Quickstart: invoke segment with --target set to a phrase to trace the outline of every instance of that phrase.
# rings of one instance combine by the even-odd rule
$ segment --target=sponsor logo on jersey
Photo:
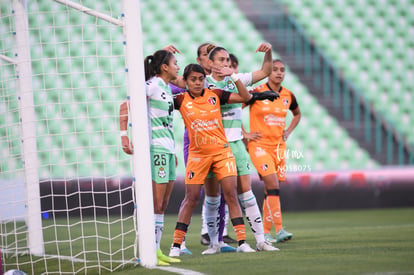
[[[271,114],[264,116],[264,123],[269,126],[284,126],[285,124],[285,118],[283,117],[278,117]]]
[[[268,165],[267,164],[263,164],[262,163],[261,168],[263,171],[267,171],[268,169]]]
[[[210,97],[208,100],[208,103],[212,105],[216,105],[217,101],[216,97],[212,97],[214,96]]]
[[[219,121],[218,119],[208,120],[204,120],[196,119],[198,120],[194,120],[191,124],[191,129],[195,130],[196,131],[205,131],[212,130],[218,128],[219,128]]]
[[[286,106],[288,106],[289,102],[290,101],[286,98],[283,98],[283,104]]]
[[[228,117],[232,117],[236,115],[236,112],[230,111],[226,112],[223,112],[222,115],[223,118]]]
[[[164,178],[166,175],[165,169],[162,167],[160,167],[158,172],[158,176],[161,178]]]
[[[173,125],[171,123],[163,122],[162,123],[163,127],[169,129],[173,129]]]

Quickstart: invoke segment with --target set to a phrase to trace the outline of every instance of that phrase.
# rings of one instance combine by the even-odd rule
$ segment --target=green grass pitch
[[[170,266],[189,271],[194,271],[206,274],[345,274],[414,274],[414,208],[399,208],[397,209],[380,209],[312,212],[283,212],[283,220],[285,228],[294,234],[293,239],[288,242],[275,245],[280,248],[280,252],[234,253],[226,253],[204,256],[200,254],[207,247],[200,245],[200,215],[194,216],[187,237],[187,247],[193,252],[192,256],[181,256],[182,262]],[[103,269],[92,268],[85,271],[85,263],[74,263],[64,260],[60,262],[62,271],[72,271],[72,264],[79,265],[80,274],[138,274],[174,274],[161,269],[147,269],[138,265],[128,264],[121,270],[111,273]],[[82,239],[79,232],[75,229],[70,234],[76,239],[72,244],[72,250],[81,252],[84,243],[89,250],[109,251],[109,242],[105,240],[99,241]],[[168,254],[176,221],[177,215],[167,215],[165,221],[165,226],[162,242],[162,247],[164,254]],[[47,259],[48,271],[56,270],[59,261],[52,259]],[[246,223],[247,228],[247,240],[253,248],[255,244],[254,237]],[[109,229],[115,236],[120,229],[119,224],[113,223]],[[34,274],[40,274],[44,272],[44,261],[39,267]],[[126,252],[129,259],[133,259],[133,249],[129,248]],[[134,231],[126,235],[132,244],[134,240]],[[110,241],[112,250],[116,250],[117,239]],[[102,226],[102,235],[108,228],[106,224]],[[91,231],[96,230],[95,224],[91,223]],[[45,249],[50,251],[50,247],[57,247],[49,244]],[[63,239],[67,238],[66,234],[59,234]],[[230,235],[235,236],[229,225]],[[65,244],[58,249],[65,250]],[[131,228],[132,220],[127,222]],[[50,253],[55,254],[56,250]]]
[[[310,212],[287,212],[283,214],[285,228],[294,234],[293,240],[278,245],[280,252],[265,252],[240,254],[234,253],[224,253],[216,255],[203,256],[201,253],[205,246],[200,245],[200,216],[194,217],[187,237],[187,247],[193,252],[193,256],[182,256],[182,263],[171,265],[175,267],[187,269],[209,274],[414,274],[414,208],[404,208],[400,209],[366,210]],[[167,255],[172,239],[172,235],[176,220],[176,216],[168,216],[166,220],[162,243],[163,250]],[[112,274],[172,274],[159,270],[150,270],[140,267],[130,270],[125,270]],[[247,230],[248,242],[253,246],[255,242],[251,231]]]

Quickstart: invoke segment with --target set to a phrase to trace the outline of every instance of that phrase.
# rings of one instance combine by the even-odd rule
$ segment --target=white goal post
[[[126,56],[128,75],[128,84],[130,100],[130,115],[132,123],[132,139],[134,146],[134,171],[136,176],[134,176],[134,182],[136,182],[139,174],[140,183],[135,185],[137,200],[137,204],[139,243],[139,247],[141,262],[144,266],[152,267],[156,265],[155,239],[154,212],[152,197],[152,185],[149,148],[150,148],[148,128],[147,109],[145,87],[145,77],[143,59],[142,34],[139,1],[133,0],[123,0],[123,14],[125,18]]]
[[[0,248],[3,271],[18,269],[31,274],[50,274],[99,273],[103,270],[114,271],[139,263],[146,268],[155,267],[157,262],[155,244],[149,140],[145,86],[140,8],[139,0],[106,1],[100,0],[69,1],[65,0],[9,0],[1,3],[0,42],[0,151],[2,156],[0,164]],[[131,158],[122,152],[119,135],[119,105],[127,96],[130,100],[130,132],[135,154]]]

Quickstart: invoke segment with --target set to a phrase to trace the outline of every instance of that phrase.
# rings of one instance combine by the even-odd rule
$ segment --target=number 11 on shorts
[[[235,162],[233,161],[228,161],[226,162],[226,166],[227,168],[229,173],[235,172]]]

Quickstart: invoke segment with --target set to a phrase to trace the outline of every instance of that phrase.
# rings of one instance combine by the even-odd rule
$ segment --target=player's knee
[[[229,193],[225,194],[225,199],[226,203],[230,206],[231,205],[238,204],[238,199],[236,194],[234,193]]]
[[[158,202],[154,204],[154,213],[157,214],[162,214],[165,210],[165,208],[163,208],[163,204],[162,202]]]
[[[166,209],[168,205],[169,201],[168,199],[164,199],[164,200],[161,206],[161,211],[164,212],[165,212]]]

